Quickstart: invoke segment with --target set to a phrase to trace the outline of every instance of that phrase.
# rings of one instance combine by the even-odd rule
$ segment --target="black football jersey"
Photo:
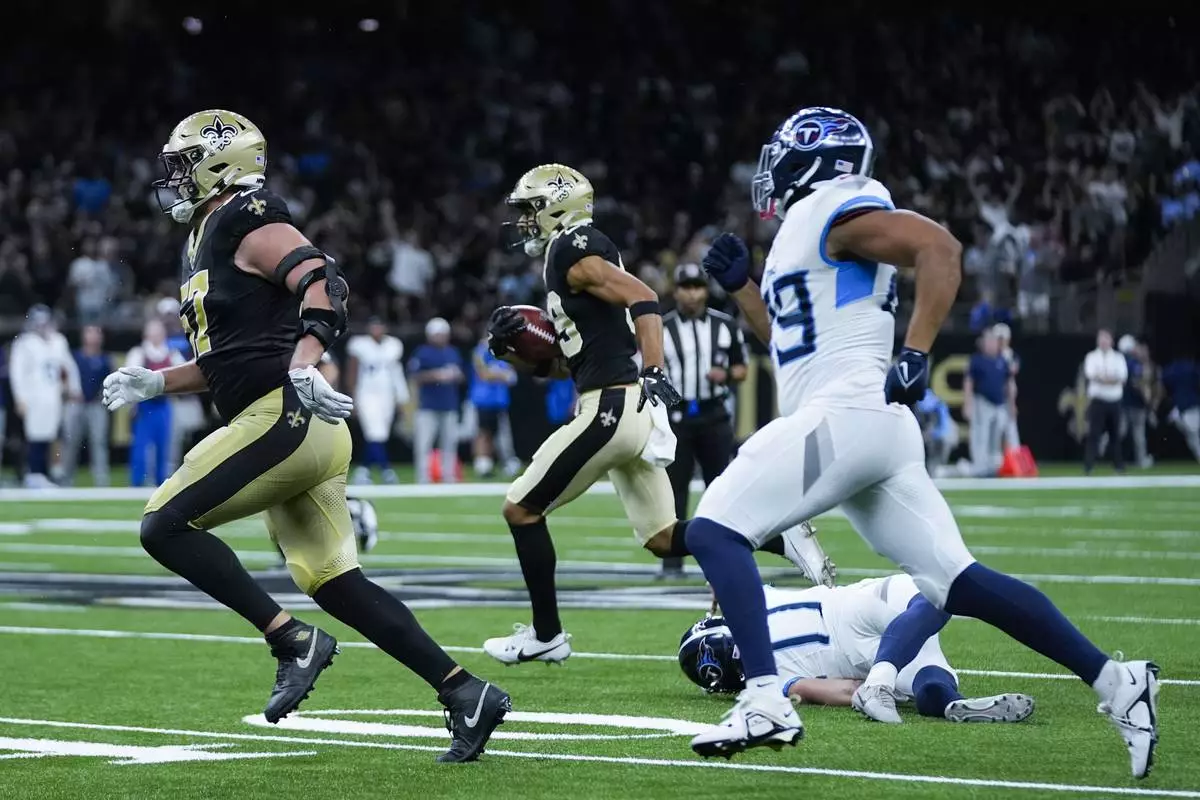
[[[181,296],[180,315],[198,365],[206,379],[218,412],[227,422],[264,394],[284,385],[295,344],[300,299],[278,284],[237,269],[233,259],[243,237],[258,228],[271,223],[292,222],[284,199],[262,188],[243,191],[209,214],[190,233],[182,255]]]
[[[560,347],[566,358],[571,375],[580,392],[610,386],[636,383],[638,371],[634,358],[637,348],[632,320],[626,308],[610,304],[587,292],[575,292],[568,284],[567,273],[575,264],[588,255],[596,255],[624,269],[618,248],[606,235],[591,226],[581,225],[564,231],[551,240],[545,256],[544,277],[547,293],[547,309],[558,333]]]

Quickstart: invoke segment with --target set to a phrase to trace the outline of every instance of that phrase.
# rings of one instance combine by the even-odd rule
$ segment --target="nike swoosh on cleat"
[[[523,651],[518,652],[517,657],[518,661],[523,662],[535,660],[542,655],[551,651],[560,645],[554,645],[532,654],[527,654]]]
[[[318,637],[318,631],[314,626],[312,629],[312,637],[307,654],[302,658],[296,661],[297,666],[303,669],[309,668],[312,662]]]
[[[475,711],[473,715],[464,719],[465,724],[470,728],[475,728],[480,718],[481,712],[487,693],[490,688],[490,683],[485,683],[484,688],[479,698]]]

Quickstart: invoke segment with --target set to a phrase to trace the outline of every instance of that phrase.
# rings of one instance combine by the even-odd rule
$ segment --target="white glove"
[[[123,367],[107,376],[103,382],[102,401],[108,410],[115,411],[126,405],[132,405],[157,396],[163,393],[165,380],[161,373],[137,366]]]
[[[349,417],[353,409],[353,399],[334,390],[321,373],[313,366],[290,370],[289,376],[303,405],[317,417],[327,422],[333,423]]]

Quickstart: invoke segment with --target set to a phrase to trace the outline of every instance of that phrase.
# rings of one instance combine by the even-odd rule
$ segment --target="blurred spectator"
[[[507,476],[514,476],[521,466],[513,450],[511,423],[508,412],[511,404],[510,389],[517,381],[516,371],[511,365],[494,357],[485,338],[476,345],[472,357],[473,365],[470,387],[470,401],[476,410],[477,432],[474,444],[474,472],[481,478],[491,477],[498,460]]]
[[[153,485],[158,486],[165,482],[169,474],[172,432],[172,397],[161,395],[137,404],[131,408],[133,419],[132,441],[130,447],[130,485],[143,487],[147,478],[147,473],[153,463]],[[166,329],[161,320],[153,318],[144,324],[142,343],[129,351],[124,366],[138,366],[155,371],[183,363],[185,359],[167,345]]]
[[[402,364],[404,349],[402,341],[388,334],[386,323],[378,317],[368,319],[368,331],[366,335],[352,336],[347,345],[347,382],[350,386],[355,403],[355,412],[364,441],[366,452],[364,461],[355,468],[353,480],[356,484],[371,484],[371,469],[377,467],[384,482],[390,484],[398,482],[396,474],[389,461],[387,445],[391,438],[394,421],[410,398]]]
[[[1097,335],[1097,348],[1086,355],[1083,368],[1087,384],[1086,392],[1089,402],[1087,415],[1088,431],[1085,452],[1085,473],[1090,474],[1093,468],[1102,435],[1107,434],[1113,445],[1112,450],[1114,467],[1119,473],[1124,471],[1123,448],[1120,444],[1120,434],[1121,402],[1128,373],[1126,362],[1123,356],[1113,349],[1112,334],[1106,330],[1100,330]]]
[[[1182,434],[1192,455],[1200,462],[1200,370],[1195,359],[1189,357],[1174,359],[1163,367],[1161,377],[1164,388],[1171,399],[1172,407],[1168,419]]]
[[[74,290],[75,318],[82,324],[95,324],[104,320],[110,311],[109,304],[117,298],[118,277],[113,261],[116,245],[115,240],[106,237],[102,249],[93,238],[83,240],[80,254],[70,265],[67,282]]]
[[[73,483],[80,452],[86,442],[92,473],[93,486],[109,486],[109,413],[102,403],[102,388],[105,377],[113,371],[112,359],[103,349],[104,339],[103,329],[94,325],[86,325],[81,332],[81,347],[73,353],[80,380],[80,398],[68,404],[63,430],[62,468],[64,479],[68,484]]]
[[[25,484],[26,488],[47,488],[53,486],[49,476],[49,445],[58,437],[63,417],[64,398],[77,402],[80,397],[79,374],[65,337],[56,329],[52,312],[45,305],[31,307],[27,317],[25,331],[18,336],[12,344],[10,356],[10,383],[17,415],[23,419],[27,453]]]
[[[918,403],[915,409],[916,415],[922,429],[925,446],[926,462],[927,470],[932,477],[939,477],[945,473],[950,455],[959,442],[958,428],[952,417],[948,406],[931,389],[927,389],[925,395]]]
[[[1148,351],[1144,344],[1138,343],[1132,335],[1124,334],[1118,342],[1118,350],[1126,359],[1127,379],[1123,389],[1122,404],[1122,447],[1127,432],[1132,442],[1134,464],[1143,470],[1153,465],[1153,458],[1148,454],[1146,428],[1153,399],[1152,388],[1154,384],[1153,368],[1149,361]]]
[[[438,316],[425,325],[426,343],[418,347],[408,365],[409,374],[418,386],[418,410],[414,425],[414,455],[418,482],[426,483],[431,481],[430,458],[436,440],[440,451],[441,461],[440,473],[443,481],[454,482],[456,478],[456,463],[460,401],[459,385],[464,381],[462,358],[458,350],[450,344],[450,324]]]
[[[988,329],[979,338],[979,351],[971,356],[964,379],[963,394],[963,415],[970,425],[970,453],[973,474],[982,477],[994,475],[1002,460],[1002,442],[1008,423],[1009,408],[1015,393],[1009,363],[1000,352],[1000,345],[994,329]]]
[[[1008,400],[1006,422],[1003,438],[1005,449],[1020,447],[1020,438],[1017,417],[1018,412],[1017,405],[1018,388],[1017,377],[1020,371],[1020,359],[1011,346],[1012,333],[1010,327],[1003,323],[997,323],[992,330],[996,338],[998,350],[1008,365],[1011,384]]]

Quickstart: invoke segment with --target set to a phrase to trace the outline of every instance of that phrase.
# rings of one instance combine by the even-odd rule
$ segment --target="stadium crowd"
[[[753,214],[746,197],[760,146],[780,120],[800,104],[843,106],[863,118],[877,141],[877,173],[897,202],[941,221],[964,242],[967,282],[953,324],[976,332],[1006,321],[1018,329],[1053,330],[1060,287],[1082,282],[1128,283],[1158,236],[1200,212],[1200,107],[1195,52],[1170,20],[1133,26],[1083,21],[975,21],[957,12],[862,21],[865,9],[853,3],[836,10],[799,10],[713,2],[648,4],[619,0],[578,7],[570,16],[512,13],[479,1],[402,5],[378,20],[281,17],[246,40],[246,18],[185,18],[138,0],[127,0],[102,11],[81,9],[10,43],[0,55],[0,317],[18,328],[31,304],[46,303],[68,324],[139,330],[174,296],[181,230],[161,213],[150,182],[161,173],[155,157],[174,122],[201,107],[228,107],[248,115],[268,136],[271,187],[285,197],[300,229],[344,266],[353,289],[355,319],[378,316],[395,330],[416,336],[434,316],[449,320],[455,343],[472,346],[497,303],[541,303],[541,264],[498,244],[504,196],[518,174],[544,160],[573,164],[597,185],[597,224],[621,245],[626,264],[666,299],[675,264],[698,260],[715,232],[734,229],[762,248],[773,231]],[[46,62],[45,41],[76,31],[69,56]]]
[[[494,302],[536,302],[538,265],[498,248],[496,235],[509,183],[531,164],[552,159],[577,166],[599,186],[599,223],[623,246],[627,264],[660,290],[679,260],[695,260],[714,231],[732,226],[763,244],[771,232],[752,218],[745,191],[762,141],[796,104],[822,102],[854,110],[875,133],[878,173],[897,201],[946,223],[968,247],[965,266],[987,308],[1043,320],[1056,282],[1120,277],[1138,265],[1159,229],[1196,212],[1200,124],[1191,48],[1170,46],[1171,28],[1042,29],[1022,22],[980,24],[955,14],[842,26],[835,12],[806,12],[806,33],[826,26],[833,35],[806,35],[750,4],[642,4],[619,0],[583,9],[568,22],[554,15],[517,16],[468,2],[377,21],[375,31],[355,20],[284,20],[232,55],[219,52],[239,19],[190,19],[132,11],[77,43],[69,56],[46,68],[40,38],[29,36],[5,49],[0,108],[0,312],[19,316],[35,301],[49,303],[81,321],[115,320],[140,327],[143,298],[173,294],[179,231],[160,212],[148,183],[160,172],[154,157],[174,121],[199,107],[230,107],[249,115],[269,137],[272,187],[286,196],[302,229],[346,266],[360,304],[398,324],[445,316],[469,339]],[[459,45],[453,62],[437,57],[448,39]],[[587,31],[588,57],[578,58],[579,29]]]

